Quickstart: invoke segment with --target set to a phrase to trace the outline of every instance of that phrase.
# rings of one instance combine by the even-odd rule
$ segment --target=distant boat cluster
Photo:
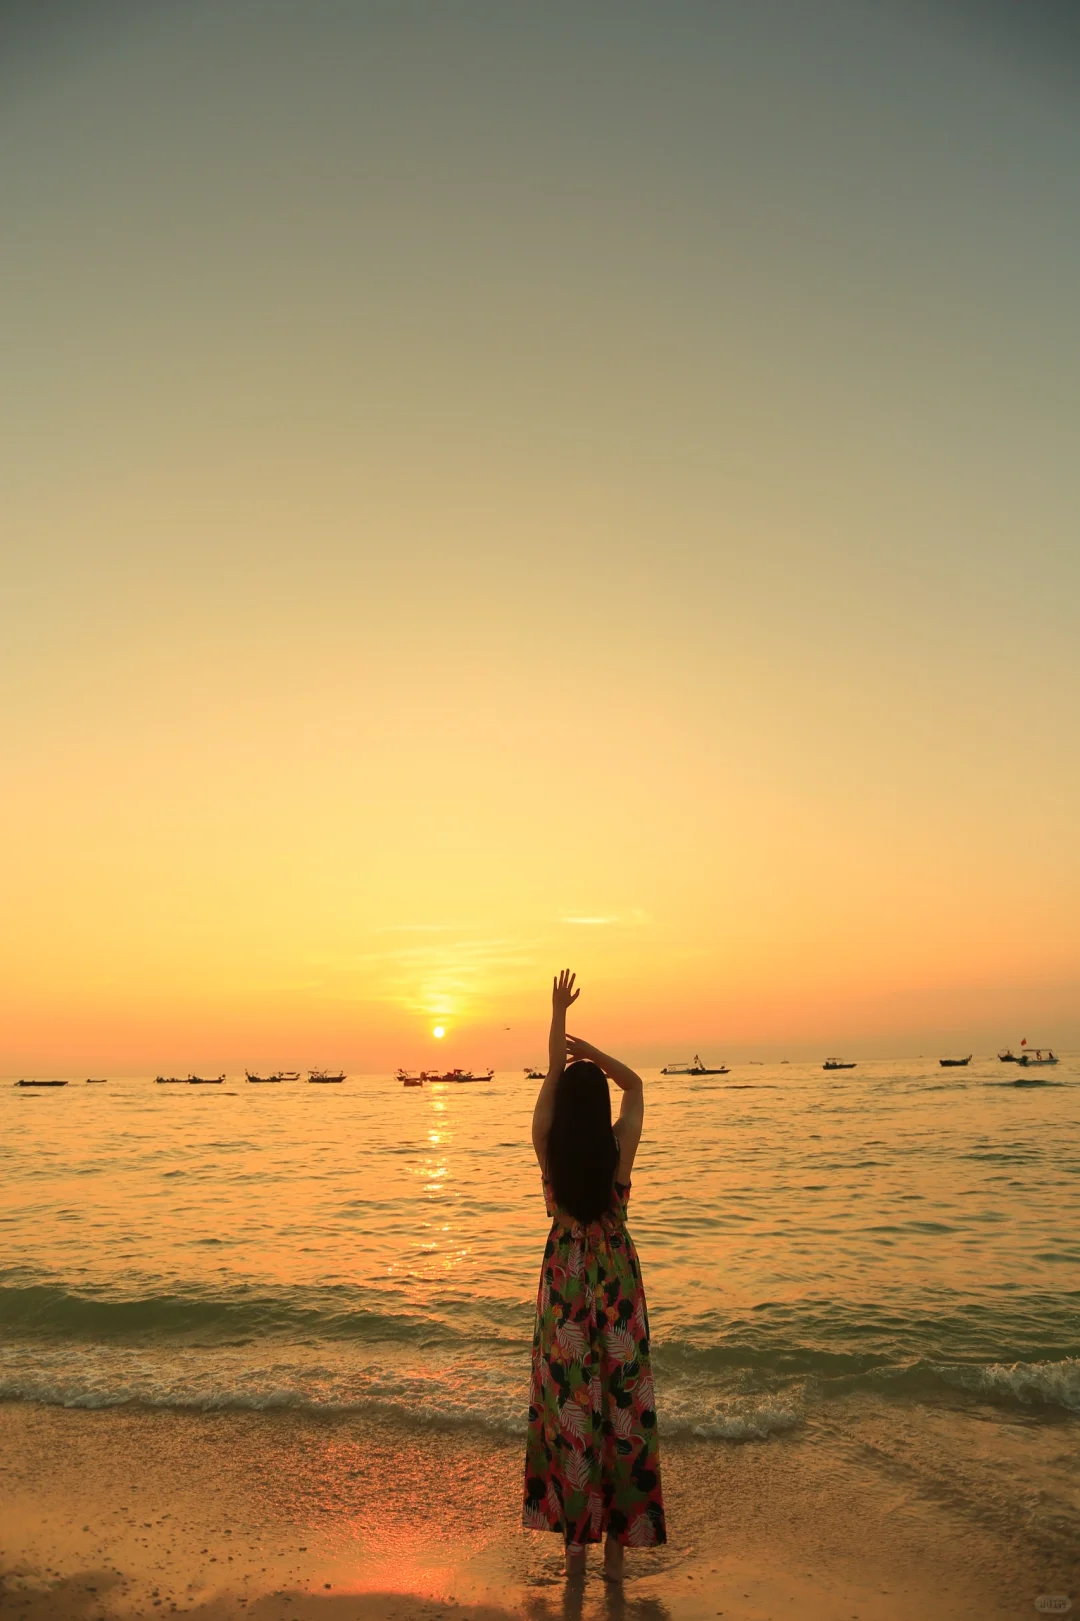
[[[481,1072],[457,1068],[448,1071],[424,1070],[412,1072],[400,1067],[394,1077],[406,1087],[417,1088],[429,1084],[467,1084],[489,1082],[494,1078],[494,1069]],[[1024,1069],[1057,1065],[1060,1060],[1050,1048],[1032,1048],[1025,1039],[1017,1055],[1008,1047],[997,1052],[998,1062],[1015,1064]],[[660,1068],[660,1075],[698,1077],[728,1075],[730,1071],[727,1065],[709,1066],[696,1053],[692,1060],[672,1062]],[[158,1075],[155,1079],[157,1085],[220,1086],[227,1082],[224,1072],[214,1078],[190,1074],[185,1077]],[[244,1071],[249,1084],[277,1084],[301,1081],[300,1071],[279,1071],[265,1075]],[[346,1073],[314,1069],[306,1075],[307,1084],[342,1084],[347,1078]],[[13,1082],[19,1088],[58,1088],[70,1084],[66,1079],[24,1079]],[[826,1071],[853,1070],[858,1063],[833,1056],[826,1059],[821,1067]],[[967,1067],[972,1061],[973,1053],[960,1057],[941,1057],[937,1060],[942,1068]],[[544,1080],[547,1071],[533,1066],[525,1066],[524,1073],[527,1080]],[[86,1078],[86,1085],[106,1085],[106,1078]],[[1036,1084],[1019,1081],[1015,1084]]]
[[[198,1076],[191,1074],[187,1077],[168,1077],[159,1075],[155,1078],[157,1084],[219,1085],[224,1084],[226,1077],[223,1073],[217,1077],[211,1078]]]
[[[998,1061],[1014,1063],[1026,1068],[1057,1064],[1059,1060],[1051,1049],[1031,1049],[1024,1039],[1020,1055],[1014,1055],[1010,1048],[998,1051]],[[727,1066],[707,1067],[696,1053],[692,1061],[674,1062],[664,1066],[660,1071],[661,1075],[682,1075],[699,1076],[728,1074]],[[826,1059],[822,1066],[824,1071],[850,1070],[857,1067],[857,1063],[834,1056]],[[941,1057],[938,1061],[942,1068],[966,1067],[972,1062],[973,1053],[961,1057]],[[541,1072],[526,1070],[527,1078],[542,1078]],[[761,1063],[751,1059],[749,1063]]]
[[[191,1074],[187,1078],[161,1075],[156,1077],[156,1084],[220,1085],[225,1083],[226,1077],[223,1073],[217,1077],[207,1078]],[[277,1072],[272,1075],[263,1076],[244,1071],[247,1082],[257,1084],[274,1084],[300,1080],[300,1072]],[[344,1071],[334,1074],[319,1070],[313,1070],[308,1073],[307,1079],[309,1084],[335,1084],[343,1082],[346,1078]]]
[[[495,1073],[491,1068],[485,1073],[476,1073],[458,1068],[447,1072],[425,1071],[414,1073],[399,1068],[395,1077],[407,1087],[418,1087],[428,1084],[466,1084],[491,1081]]]

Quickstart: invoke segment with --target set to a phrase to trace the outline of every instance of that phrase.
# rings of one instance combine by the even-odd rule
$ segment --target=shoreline
[[[129,1408],[92,1411],[0,1402],[0,1593],[16,1621],[126,1621],[127,1617],[186,1614],[210,1621],[242,1614],[263,1621],[375,1621],[444,1615],[484,1620],[625,1617],[643,1621],[859,1617],[859,1621],[952,1621],[967,1615],[989,1621],[1029,1615],[1041,1593],[1076,1593],[1066,1501],[1038,1523],[1019,1524],[1013,1500],[964,1500],[964,1463],[988,1442],[979,1414],[856,1404],[831,1428],[816,1424],[762,1444],[665,1439],[662,1464],[672,1540],[666,1549],[630,1551],[625,1592],[606,1587],[595,1561],[579,1593],[563,1581],[558,1538],[520,1530],[521,1441],[462,1428],[420,1429],[354,1415],[322,1418],[284,1413],[195,1413]],[[1001,1466],[1037,1479],[1075,1455],[1076,1426],[1024,1423],[1011,1427]],[[910,1448],[927,1423],[934,1454],[946,1460],[936,1479],[919,1475]]]

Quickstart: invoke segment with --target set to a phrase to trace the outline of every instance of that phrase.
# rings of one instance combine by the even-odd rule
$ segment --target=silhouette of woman
[[[525,1526],[560,1532],[565,1540],[567,1575],[584,1575],[587,1543],[605,1540],[604,1569],[609,1579],[622,1580],[624,1548],[666,1542],[647,1311],[636,1250],[625,1224],[631,1172],[644,1121],[642,1079],[625,1065],[565,1031],[567,1010],[578,997],[574,974],[564,969],[553,983],[548,1072],[536,1099],[531,1137],[542,1170],[545,1200],[552,1223],[542,1262],[533,1346],[523,1516]],[[608,1079],[622,1091],[619,1119],[612,1125]]]

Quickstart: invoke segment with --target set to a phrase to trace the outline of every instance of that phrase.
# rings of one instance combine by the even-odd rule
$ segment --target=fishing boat
[[[542,1080],[546,1078],[546,1071],[526,1066],[524,1072],[526,1080]]]
[[[839,1058],[834,1057],[826,1059],[822,1066],[825,1071],[842,1070],[852,1069],[856,1067],[856,1062],[841,1061]]]
[[[693,1076],[701,1076],[722,1075],[730,1072],[727,1066],[710,1067],[704,1064],[699,1055],[695,1054],[693,1062],[686,1072]]]
[[[281,1082],[298,1081],[300,1078],[300,1072],[285,1072],[279,1071],[269,1079]]]
[[[1005,1049],[998,1052],[997,1057],[1000,1062],[1007,1063],[1015,1063],[1019,1061],[1010,1049]]]
[[[107,1078],[87,1078],[86,1084],[107,1084]]]
[[[1033,1051],[1028,1051],[1021,1054],[1017,1060],[1018,1064],[1025,1068],[1032,1067],[1040,1067],[1050,1065],[1056,1065],[1059,1061],[1056,1055],[1049,1049],[1044,1053],[1040,1048]]]
[[[415,1075],[403,1069],[399,1069],[396,1073],[395,1078],[402,1082],[405,1087],[421,1087],[428,1078],[427,1072],[421,1072]]]
[[[188,1084],[184,1078],[178,1077],[165,1077],[159,1074],[156,1078],[156,1084]]]
[[[712,1067],[706,1066],[702,1061],[699,1055],[695,1054],[692,1061],[673,1063],[663,1067],[660,1072],[663,1075],[684,1075],[699,1076],[728,1074],[729,1070],[726,1066]]]
[[[220,1085],[224,1083],[225,1079],[224,1072],[219,1077],[213,1078],[205,1078],[190,1074],[187,1078],[187,1084],[194,1085]]]
[[[24,1088],[53,1088],[65,1086],[69,1083],[65,1080],[47,1080],[19,1079],[13,1084],[17,1087]]]
[[[279,1084],[282,1077],[278,1075],[267,1077],[253,1074],[245,1070],[246,1079],[248,1083],[257,1084]]]
[[[333,1074],[319,1070],[311,1070],[308,1075],[308,1084],[338,1084],[343,1082],[346,1077],[344,1072]]]
[[[966,1067],[971,1061],[972,1053],[963,1058],[939,1058],[939,1065],[942,1067]]]

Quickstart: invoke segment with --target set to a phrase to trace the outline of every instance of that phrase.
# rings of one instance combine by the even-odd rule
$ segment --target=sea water
[[[149,1077],[36,1092],[0,1084],[0,1397],[86,1407],[136,1403],[188,1409],[267,1408],[382,1413],[408,1424],[460,1424],[523,1432],[535,1293],[548,1223],[528,1131],[536,1085],[506,1072],[487,1083],[405,1089],[388,1075],[352,1076],[342,1085],[157,1086]],[[628,1209],[649,1299],[661,1433],[760,1442],[826,1419],[853,1392],[882,1403],[979,1404],[990,1418],[1017,1413],[1069,1425],[1080,1416],[1080,1064],[1066,1058],[1042,1085],[994,1059],[949,1072],[930,1061],[874,1062],[831,1075],[816,1065],[739,1065],[720,1078],[646,1076],[646,1120]]]

